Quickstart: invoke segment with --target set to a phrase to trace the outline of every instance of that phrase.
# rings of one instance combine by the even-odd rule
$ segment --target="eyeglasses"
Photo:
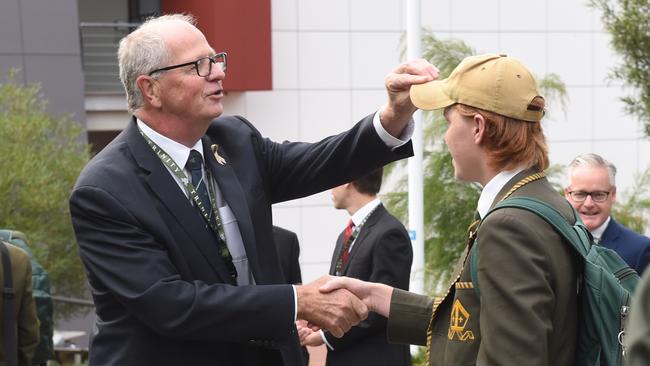
[[[572,200],[576,202],[582,202],[586,200],[587,196],[591,196],[592,200],[595,202],[603,202],[607,200],[611,192],[609,191],[595,191],[591,192],[579,191],[569,191],[568,193]]]
[[[224,51],[211,56],[204,57],[194,61],[165,67],[154,70],[148,73],[149,77],[155,73],[170,70],[187,66],[193,65],[196,71],[198,76],[203,77],[210,75],[212,69],[212,65],[215,64],[225,73],[227,66],[227,55]]]

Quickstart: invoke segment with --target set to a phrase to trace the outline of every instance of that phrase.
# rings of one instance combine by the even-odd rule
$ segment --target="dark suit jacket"
[[[379,282],[401,289],[408,290],[413,253],[410,239],[405,227],[380,204],[362,227],[352,247],[348,262],[342,269],[342,275],[372,282]],[[354,327],[341,338],[337,338],[325,331],[325,336],[334,350],[327,353],[327,365],[335,366],[384,365],[396,366],[411,365],[411,357],[408,345],[388,344],[386,332],[386,318],[375,313],[370,313],[367,319]],[[343,247],[343,232],[338,237],[329,273],[334,275],[336,264]]]
[[[639,234],[620,224],[612,218],[609,223],[600,240],[600,244],[617,252],[628,265],[642,275],[650,260],[650,238]]]
[[[81,258],[84,263],[96,308],[97,330],[91,343],[90,365],[193,365],[281,365],[279,349],[288,365],[299,364],[302,358],[294,323],[294,298],[292,286],[284,284],[272,238],[271,204],[312,194],[350,180],[374,167],[411,154],[410,143],[391,152],[374,131],[370,115],[346,132],[314,144],[300,143],[278,144],[262,137],[250,123],[241,117],[226,117],[215,119],[202,139],[207,168],[211,170],[224,197],[237,219],[251,270],[258,286],[231,286],[227,268],[218,252],[214,237],[200,215],[138,131],[135,120],[84,168],[71,195],[70,208]],[[218,164],[211,151],[211,144],[217,144],[226,164]]]
[[[281,269],[285,279],[285,283],[292,284],[298,284],[302,283],[301,272],[299,262],[300,248],[297,235],[293,232],[277,226],[273,226],[273,235],[277,251]]]
[[[448,291],[444,297],[432,299],[428,297],[399,290],[393,292],[388,323],[389,339],[398,342],[425,345],[427,340],[427,329],[431,325],[430,365],[450,366],[473,365],[573,365],[577,340],[577,267],[571,246],[552,227],[536,214],[520,209],[508,208],[498,210],[483,221],[478,231],[474,245],[478,245],[478,281],[480,285],[480,303],[472,283],[466,251],[459,260]],[[575,222],[574,211],[568,202],[554,190],[544,177],[523,186],[511,196],[526,196],[543,200],[558,209],[571,223]],[[506,184],[496,197],[492,207],[519,181],[535,171],[527,170],[518,174]]]
[[[9,243],[2,241],[0,245],[6,245],[9,255],[11,266],[11,274],[14,292],[15,322],[17,333],[17,360],[19,366],[31,366],[34,352],[39,342],[39,324],[37,316],[35,303],[32,294],[32,268],[28,255],[21,249]],[[0,332],[0,365],[6,365],[4,341],[4,330]],[[4,320],[3,316],[4,312],[2,297],[0,297],[0,329],[3,329],[4,324]],[[0,286],[4,289],[4,277],[2,261],[0,259]],[[0,292],[4,296],[4,291],[0,288]]]

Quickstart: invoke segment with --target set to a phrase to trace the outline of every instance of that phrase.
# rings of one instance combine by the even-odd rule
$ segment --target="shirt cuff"
[[[323,330],[319,330],[320,334],[325,344],[330,351],[333,351],[334,349],[330,344],[327,339]]]
[[[292,285],[293,292],[294,298],[294,324],[297,320],[298,302],[297,292],[296,287],[295,285]]]
[[[376,131],[380,138],[386,145],[388,147],[393,150],[407,143],[411,138],[413,134],[414,128],[414,120],[411,118],[408,123],[401,135],[397,138],[393,136],[385,130],[381,123],[380,116],[381,109],[376,112],[373,118],[373,125]]]

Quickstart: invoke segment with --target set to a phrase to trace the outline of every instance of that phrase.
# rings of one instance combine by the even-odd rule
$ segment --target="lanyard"
[[[237,276],[236,270],[232,262],[232,258],[226,243],[226,239],[214,192],[210,192],[210,202],[212,206],[213,215],[214,219],[210,219],[210,214],[205,207],[204,203],[200,198],[195,188],[188,178],[183,169],[179,167],[173,159],[159,146],[146,135],[143,131],[139,129],[140,133],[164,165],[169,168],[172,173],[180,180],[185,187],[191,200],[197,207],[213,232],[219,237],[219,251],[221,256],[225,259],[233,278]],[[209,172],[206,168],[208,181],[211,181],[211,177]]]

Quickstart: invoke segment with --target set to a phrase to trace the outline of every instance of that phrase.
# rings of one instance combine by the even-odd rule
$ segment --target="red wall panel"
[[[191,14],[197,18],[198,22],[197,26],[205,35],[209,43],[217,52],[224,51],[228,53],[228,68],[224,86],[225,91],[272,90],[271,27],[271,0],[162,0],[161,4],[163,13],[186,13]]]

